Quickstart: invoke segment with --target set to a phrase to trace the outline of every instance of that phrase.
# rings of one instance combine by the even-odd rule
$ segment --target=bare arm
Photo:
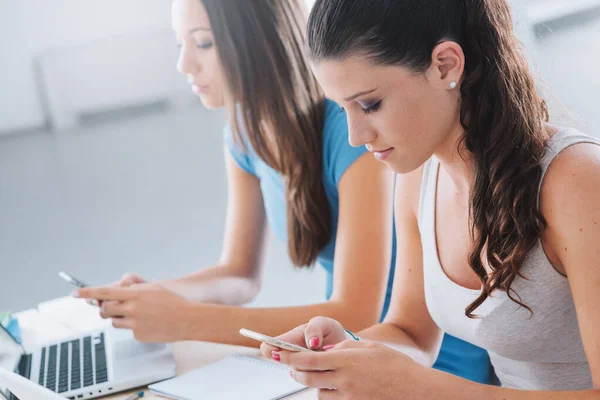
[[[563,268],[569,279],[578,316],[581,335],[592,374],[593,389],[577,391],[538,391],[518,390],[480,384],[430,368],[440,345],[441,333],[428,314],[423,293],[423,276],[420,244],[417,239],[415,220],[418,208],[409,195],[418,193],[416,176],[399,177],[397,188],[396,213],[399,259],[391,309],[385,322],[360,332],[367,341],[339,340],[340,324],[333,320],[316,318],[308,324],[282,335],[282,339],[298,342],[308,330],[315,331],[315,325],[335,339],[336,346],[328,352],[290,353],[265,345],[261,348],[264,357],[270,357],[275,352],[279,361],[294,368],[293,378],[300,383],[310,387],[322,389],[335,388],[339,398],[396,398],[400,392],[404,398],[441,400],[445,399],[540,400],[600,400],[600,316],[597,311],[600,307],[600,253],[598,245],[600,238],[600,148],[589,149],[572,154],[570,149],[553,163],[546,178],[541,197],[541,211],[549,224],[543,237],[544,247],[550,258],[558,260],[557,270]],[[323,391],[323,398],[332,398],[329,391]],[[331,327],[339,332],[329,332]]]
[[[547,227],[542,237],[545,252],[558,270],[564,272],[568,279],[576,309],[581,337],[592,375],[593,390],[555,392],[541,391],[526,391],[480,386],[476,389],[482,398],[490,398],[496,400],[571,400],[600,400],[600,315],[598,311],[600,305],[600,229],[600,147],[588,143],[574,146],[562,152],[552,163],[543,182],[540,198],[540,209],[547,223]]]
[[[227,212],[223,247],[220,259],[216,265],[202,269],[190,275],[177,279],[161,282],[163,286],[192,301],[236,305],[244,304],[252,300],[260,289],[261,272],[263,269],[267,238],[266,218],[263,203],[263,199],[258,178],[247,173],[238,166],[226,147],[225,154],[228,188]]]
[[[460,398],[506,400],[579,399],[600,400],[600,315],[597,311],[600,306],[600,213],[600,147],[591,145],[580,145],[566,150],[552,163],[545,180],[541,195],[541,210],[548,224],[542,239],[547,253],[558,261],[557,269],[564,269],[569,280],[577,312],[582,339],[592,374],[594,389],[588,390],[563,392],[517,390],[478,384],[433,369],[424,369],[419,373],[422,384],[432,383],[429,399]],[[420,315],[410,314],[414,309],[403,309],[402,305],[410,288],[399,283],[397,292],[395,285],[394,302],[399,306],[391,310],[386,322],[362,332],[363,336],[386,344],[391,343],[409,356],[414,356],[413,350],[406,351],[406,345],[428,350],[431,356],[436,347],[431,345],[434,332],[430,319],[423,316],[426,311],[417,308]],[[413,288],[418,286],[422,291],[422,280],[417,284],[418,279],[406,275],[406,268],[402,269],[398,263],[397,269],[398,279],[407,279],[414,283]],[[396,212],[398,216],[402,199],[396,199]],[[399,245],[405,232],[399,231]],[[411,307],[418,307],[425,305],[420,301]],[[419,325],[407,324],[409,320],[416,321]],[[399,247],[398,252],[410,251]],[[412,358],[424,365],[420,359]]]
[[[391,261],[393,176],[387,168],[366,154],[353,163],[342,177],[339,186],[339,204],[338,227],[335,251],[335,275],[332,299],[320,304],[292,307],[268,308],[247,308],[190,301],[159,284],[138,284],[123,288],[82,288],[76,296],[103,301],[101,315],[105,318],[113,318],[113,325],[120,328],[130,328],[138,340],[166,342],[189,339],[258,347],[259,343],[242,337],[238,331],[242,327],[274,336],[286,331],[318,314],[325,315],[338,319],[351,329],[358,331],[376,323],[382,311]],[[203,291],[210,290],[210,283],[222,289],[218,268],[229,268],[240,276],[247,276],[249,280],[257,275],[257,267],[247,269],[246,256],[254,263],[261,258],[243,246],[244,257],[234,251],[225,251],[225,260],[229,267],[214,267],[211,272],[192,279],[193,283],[180,284],[175,290]],[[227,230],[231,236],[232,246],[225,249],[235,249],[235,239],[252,237],[253,233],[247,226],[241,226],[242,232],[233,232],[234,223]],[[230,219],[239,221],[236,211]],[[222,291],[224,297],[233,294]],[[257,208],[260,201],[253,202]]]
[[[200,304],[194,305],[195,322],[191,324],[187,338],[241,345],[256,346],[260,344],[237,334],[242,327],[275,336],[292,328],[316,315],[325,315],[338,319],[351,329],[359,330],[378,322],[384,302],[391,259],[393,175],[385,166],[376,162],[370,154],[365,154],[354,163],[342,177],[339,188],[340,203],[334,267],[335,273],[333,293],[331,300],[320,304],[294,307],[266,308],[245,308]],[[207,321],[216,321],[211,326],[207,328]]]
[[[592,375],[593,389],[589,390],[562,392],[525,391],[500,388],[479,387],[479,392],[487,398],[513,400],[577,399],[594,400],[600,399],[600,316],[600,249],[597,245],[600,241],[600,167],[600,147],[586,144],[574,146],[564,151],[552,163],[545,178],[540,196],[540,208],[547,222],[547,227],[542,237],[544,249],[558,270],[564,270],[568,278],[576,309],[581,336]]]

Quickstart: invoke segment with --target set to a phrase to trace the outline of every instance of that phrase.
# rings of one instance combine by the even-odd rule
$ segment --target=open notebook
[[[231,400],[274,400],[281,399],[301,391],[307,388],[292,380],[289,374],[289,367],[264,360],[238,355],[232,355],[212,364],[179,377],[149,386],[150,390],[160,395],[179,400],[199,400],[208,399]]]

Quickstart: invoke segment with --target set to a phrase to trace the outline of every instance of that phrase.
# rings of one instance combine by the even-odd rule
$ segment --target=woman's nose
[[[201,67],[199,63],[193,58],[187,49],[186,49],[184,45],[181,49],[177,64],[177,69],[180,73],[188,75],[195,75],[200,71]]]
[[[349,144],[354,147],[359,147],[372,142],[376,136],[375,131],[367,124],[361,122],[361,121],[348,117]]]

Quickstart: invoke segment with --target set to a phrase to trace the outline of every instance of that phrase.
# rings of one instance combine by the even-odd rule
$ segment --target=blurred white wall
[[[529,50],[533,49],[535,40],[534,33],[529,16],[528,12],[530,5],[530,0],[507,0],[512,9],[515,32],[525,47],[525,48]]]
[[[0,0],[0,89],[0,133],[15,130],[43,125],[44,120],[41,106],[37,94],[32,61],[33,49],[33,36],[30,32],[25,22],[28,17],[24,11],[23,4],[28,0]]]
[[[59,47],[82,44],[86,44],[95,39],[119,35],[153,31],[170,28],[170,8],[171,2],[167,0],[104,0],[100,1],[84,0],[18,0],[24,10],[31,34],[35,39],[34,50],[40,52]]]
[[[38,81],[33,65],[35,60],[50,53],[80,46],[86,46],[93,51],[94,44],[99,40],[114,40],[117,45],[121,37],[129,37],[150,32],[168,32],[170,25],[170,0],[104,0],[100,1],[84,0],[0,0],[0,48],[2,60],[0,64],[0,132],[29,129],[43,125],[45,116],[36,85]],[[157,61],[164,60],[164,50],[155,52],[154,56]],[[97,78],[91,74],[88,79],[93,80]],[[71,71],[75,73],[85,73],[85,71]],[[133,80],[137,71],[132,71]]]

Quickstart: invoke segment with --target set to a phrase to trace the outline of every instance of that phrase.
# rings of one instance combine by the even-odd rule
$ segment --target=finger
[[[100,314],[103,318],[126,317],[130,316],[130,313],[129,313],[125,303],[121,302],[113,301],[108,301],[102,303]]]
[[[262,356],[267,359],[273,359],[272,354],[281,350],[282,349],[280,349],[269,344],[263,342],[260,347],[260,351]]]
[[[95,299],[86,299],[86,303],[93,306],[100,306],[100,304],[102,303]]]
[[[294,380],[303,385],[311,388],[322,389],[336,389],[334,382],[338,373],[335,371],[325,371],[313,372],[292,370],[290,374]]]
[[[277,353],[280,357],[280,362],[299,370],[310,371],[322,371],[335,370],[339,365],[340,360],[342,357],[339,352],[296,352],[282,351]]]
[[[131,330],[133,325],[131,319],[127,318],[113,318],[112,320],[112,324],[114,328],[121,329],[127,329]]]
[[[138,283],[144,283],[145,281],[142,277],[134,273],[126,273],[118,283],[119,288],[120,287],[128,287]]]
[[[125,278],[123,279],[117,283],[117,286],[120,287],[128,287],[136,283],[134,280],[127,278]]]
[[[94,299],[104,301],[122,301],[131,299],[135,296],[135,292],[127,288],[103,287],[87,287],[76,290],[73,294],[72,293],[73,297],[79,298]]]
[[[328,319],[321,317],[317,317],[310,320],[306,326],[304,334],[307,348],[314,350],[322,349],[323,344],[323,336],[324,338],[327,323],[326,320]]]
[[[343,327],[336,321],[330,318],[322,317],[316,317],[308,321],[310,322],[306,325],[305,332],[306,344],[309,349],[317,350],[322,348],[326,344],[335,344],[346,339]]]
[[[303,324],[286,333],[276,337],[277,339],[303,347],[305,347],[304,331],[307,324]],[[263,343],[260,347],[261,354],[268,359],[272,359],[272,353],[274,352],[281,351],[281,349],[275,346],[263,342]]]
[[[304,332],[305,332],[306,324],[303,324],[286,333],[276,337],[277,339],[296,345],[303,347],[306,347],[306,342]]]

